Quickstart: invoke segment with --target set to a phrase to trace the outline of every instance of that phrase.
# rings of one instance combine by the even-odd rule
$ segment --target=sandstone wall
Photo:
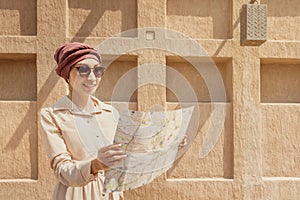
[[[165,49],[148,48],[143,50],[135,48],[138,42],[150,45],[165,36],[160,35],[156,28],[148,28],[141,32],[134,32],[111,39],[113,45],[101,51],[106,63],[111,63],[96,95],[104,101],[110,101],[117,81],[131,69],[135,75],[130,81],[135,88],[129,99],[121,96],[115,99],[120,102],[130,101],[130,108],[134,109],[147,110],[157,103],[171,110],[179,104],[175,94],[169,88],[173,77],[168,69],[175,69],[188,80],[195,94],[201,114],[197,136],[186,153],[172,169],[149,185],[125,193],[126,199],[160,200],[165,199],[181,200],[218,199],[223,200],[284,199],[295,200],[300,198],[300,159],[298,155],[300,150],[299,124],[300,120],[300,5],[297,0],[282,1],[276,0],[262,0],[268,7],[268,37],[266,42],[259,46],[240,46],[240,13],[243,4],[250,3],[245,0],[120,0],[28,0],[24,1],[10,0],[0,0],[0,142],[0,199],[50,199],[56,181],[50,170],[49,163],[40,142],[38,115],[41,108],[50,105],[68,92],[64,81],[56,76],[53,55],[56,48],[65,42],[76,41],[83,42],[96,46],[116,34],[132,29],[150,27],[157,27],[180,32],[188,36],[206,51],[214,62],[224,82],[227,97],[212,103],[226,106],[225,123],[220,137],[212,151],[205,158],[199,159],[200,149],[211,120],[211,99],[205,82],[189,62],[180,55],[168,50],[172,45]],[[180,44],[181,40],[172,36],[172,44]],[[158,64],[151,67],[135,68],[150,63]],[[122,52],[130,46],[132,51]],[[183,101],[187,103],[192,100],[188,98]],[[119,57],[120,52],[126,54]],[[151,82],[156,84],[143,84]]]

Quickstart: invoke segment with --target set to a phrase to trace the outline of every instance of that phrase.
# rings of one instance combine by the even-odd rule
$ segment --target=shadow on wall
[[[29,145],[30,167],[31,172],[30,177],[31,179],[36,180],[38,175],[37,170],[38,159],[37,158],[38,144],[36,130],[37,126],[32,126],[32,122],[36,124],[37,119],[34,120],[33,116],[38,117],[35,112],[39,111],[57,83],[59,79],[54,70],[50,74],[45,82],[35,96],[39,99],[37,104],[36,99],[29,99],[29,101],[35,101],[29,104],[27,113],[23,113],[21,121],[16,124],[16,128],[7,142],[3,147],[4,152],[5,154],[15,156],[15,151],[21,146],[28,133],[28,141]],[[18,4],[14,1],[0,1],[0,15],[9,16],[4,18],[0,18],[0,23],[2,23],[2,30],[0,30],[0,35],[36,35],[36,20],[36,1],[33,0]],[[94,1],[88,0],[83,2],[78,0],[69,1],[69,8],[87,9],[91,10],[79,29],[73,37],[72,41],[84,42],[85,38],[90,36],[103,15],[107,10],[116,11],[120,10],[122,14],[128,12],[124,6],[126,3],[121,3],[117,0],[112,0]],[[122,30],[128,29],[128,24],[122,16]],[[20,33],[15,30],[18,25],[20,28]],[[13,21],[8,19],[12,17]],[[14,101],[19,99],[10,99]],[[13,24],[11,23],[17,23],[17,25]]]
[[[1,27],[0,31],[0,35],[16,35],[29,36],[33,36],[37,34],[37,11],[36,0],[28,0],[24,1],[18,1],[18,3],[15,2],[17,1],[0,1],[0,15],[5,17],[0,18]]]
[[[72,41],[78,41],[83,42],[84,38],[92,36],[100,37],[103,32],[107,32],[114,34],[135,28],[137,25],[137,21],[132,19],[128,19],[128,16],[131,16],[132,8],[130,7],[135,6],[137,8],[136,1],[125,2],[117,0],[111,0],[95,1],[89,0],[85,1],[77,0],[68,1],[70,10],[74,9],[79,10],[77,9],[86,10],[90,10],[88,15],[83,22],[77,31],[73,36],[72,32],[73,37]],[[115,19],[110,20],[109,17],[106,21],[109,23],[102,24],[99,27],[100,20],[104,15],[108,11],[117,12],[121,13],[120,31],[114,33],[111,33],[111,30],[116,24],[112,23],[117,23]],[[84,17],[80,16],[85,12],[78,11],[74,11],[76,15],[72,12],[74,15],[70,14],[70,19],[74,20],[74,23],[76,24]],[[110,35],[104,35],[108,37],[112,35]],[[72,25],[73,20],[70,24]],[[136,17],[136,13],[134,16]]]
[[[277,0],[261,0],[261,4],[267,4],[268,6],[268,16],[281,17],[292,16],[290,17],[300,16],[300,7],[299,0],[291,0],[287,1]]]
[[[29,132],[29,150],[31,175],[30,179],[37,180],[38,178],[38,173],[37,169],[38,161],[37,155],[38,149],[38,144],[36,132],[38,130],[34,130],[30,123],[31,122],[36,123],[38,119],[34,120],[33,121],[33,116],[36,117],[36,113],[32,113],[38,111],[41,109],[41,105],[45,102],[48,96],[47,94],[50,94],[52,90],[58,81],[58,79],[59,79],[54,70],[52,70],[52,71],[45,83],[42,87],[38,93],[39,103],[39,104],[34,103],[30,103],[27,113],[24,116],[22,120],[18,125],[17,128],[8,142],[4,147],[4,151],[9,154],[14,152],[20,144],[25,134]]]

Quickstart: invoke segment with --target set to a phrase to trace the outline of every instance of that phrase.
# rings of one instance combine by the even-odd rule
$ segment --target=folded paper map
[[[179,144],[183,139],[189,124],[193,111],[194,107],[189,107],[181,109],[169,111],[151,112],[144,112],[127,110],[121,111],[118,125],[115,136],[114,142],[123,144],[124,151],[126,152],[127,156],[119,165],[107,171],[105,175],[105,192],[123,191],[133,189],[149,183],[166,171],[171,167],[175,160]]]

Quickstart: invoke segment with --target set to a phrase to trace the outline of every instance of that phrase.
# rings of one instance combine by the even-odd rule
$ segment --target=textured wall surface
[[[56,181],[51,171],[40,141],[38,116],[40,108],[50,105],[67,93],[67,88],[63,80],[59,79],[55,73],[55,63],[53,56],[55,49],[64,43],[72,41],[84,42],[96,46],[110,38],[113,45],[101,50],[105,63],[110,63],[96,95],[104,101],[116,100],[120,103],[130,101],[130,109],[147,110],[157,103],[171,110],[178,107],[178,98],[170,88],[174,81],[170,69],[178,71],[188,81],[196,95],[196,103],[201,113],[197,135],[187,151],[174,167],[150,184],[134,190],[125,192],[126,199],[135,200],[161,200],[165,199],[180,200],[233,200],[293,200],[300,199],[300,125],[300,5],[298,0],[281,1],[277,0],[261,0],[268,8],[267,41],[259,46],[240,46],[240,13],[242,5],[251,2],[246,0],[128,0],[124,1],[112,0],[28,0],[24,1],[8,0],[0,0],[0,7],[0,175],[0,199],[50,199]],[[145,27],[156,27],[165,28],[183,33],[204,49],[214,62],[223,80],[227,97],[223,99],[218,97],[212,103],[207,86],[203,78],[185,58],[165,50],[151,48],[143,49],[135,48],[140,41],[150,46],[163,37],[153,28],[146,32],[123,33],[116,37],[111,36],[127,30]],[[225,122],[221,131],[221,135],[212,151],[204,158],[199,159],[199,152],[212,118],[212,104],[226,106]],[[113,97],[113,91],[119,79],[129,71],[133,73],[127,84],[135,89],[129,97],[121,96]],[[183,42],[170,34],[166,36],[172,40],[170,47]],[[135,68],[155,62],[156,66]],[[132,49],[121,56],[121,49]],[[185,104],[193,100],[186,97]]]

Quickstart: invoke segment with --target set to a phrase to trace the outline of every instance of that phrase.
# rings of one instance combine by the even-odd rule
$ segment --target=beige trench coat
[[[42,128],[41,135],[42,141],[50,160],[50,165],[53,170],[55,175],[59,181],[53,194],[53,199],[58,200],[108,200],[110,195],[103,192],[104,176],[104,172],[100,171],[95,177],[91,172],[91,160],[94,159],[96,154],[95,149],[112,143],[116,128],[118,116],[117,112],[109,105],[103,103],[94,97],[92,97],[94,108],[93,112],[89,113],[83,113],[66,95],[51,107],[43,108],[40,113],[40,119]],[[93,147],[91,151],[90,147]]]

